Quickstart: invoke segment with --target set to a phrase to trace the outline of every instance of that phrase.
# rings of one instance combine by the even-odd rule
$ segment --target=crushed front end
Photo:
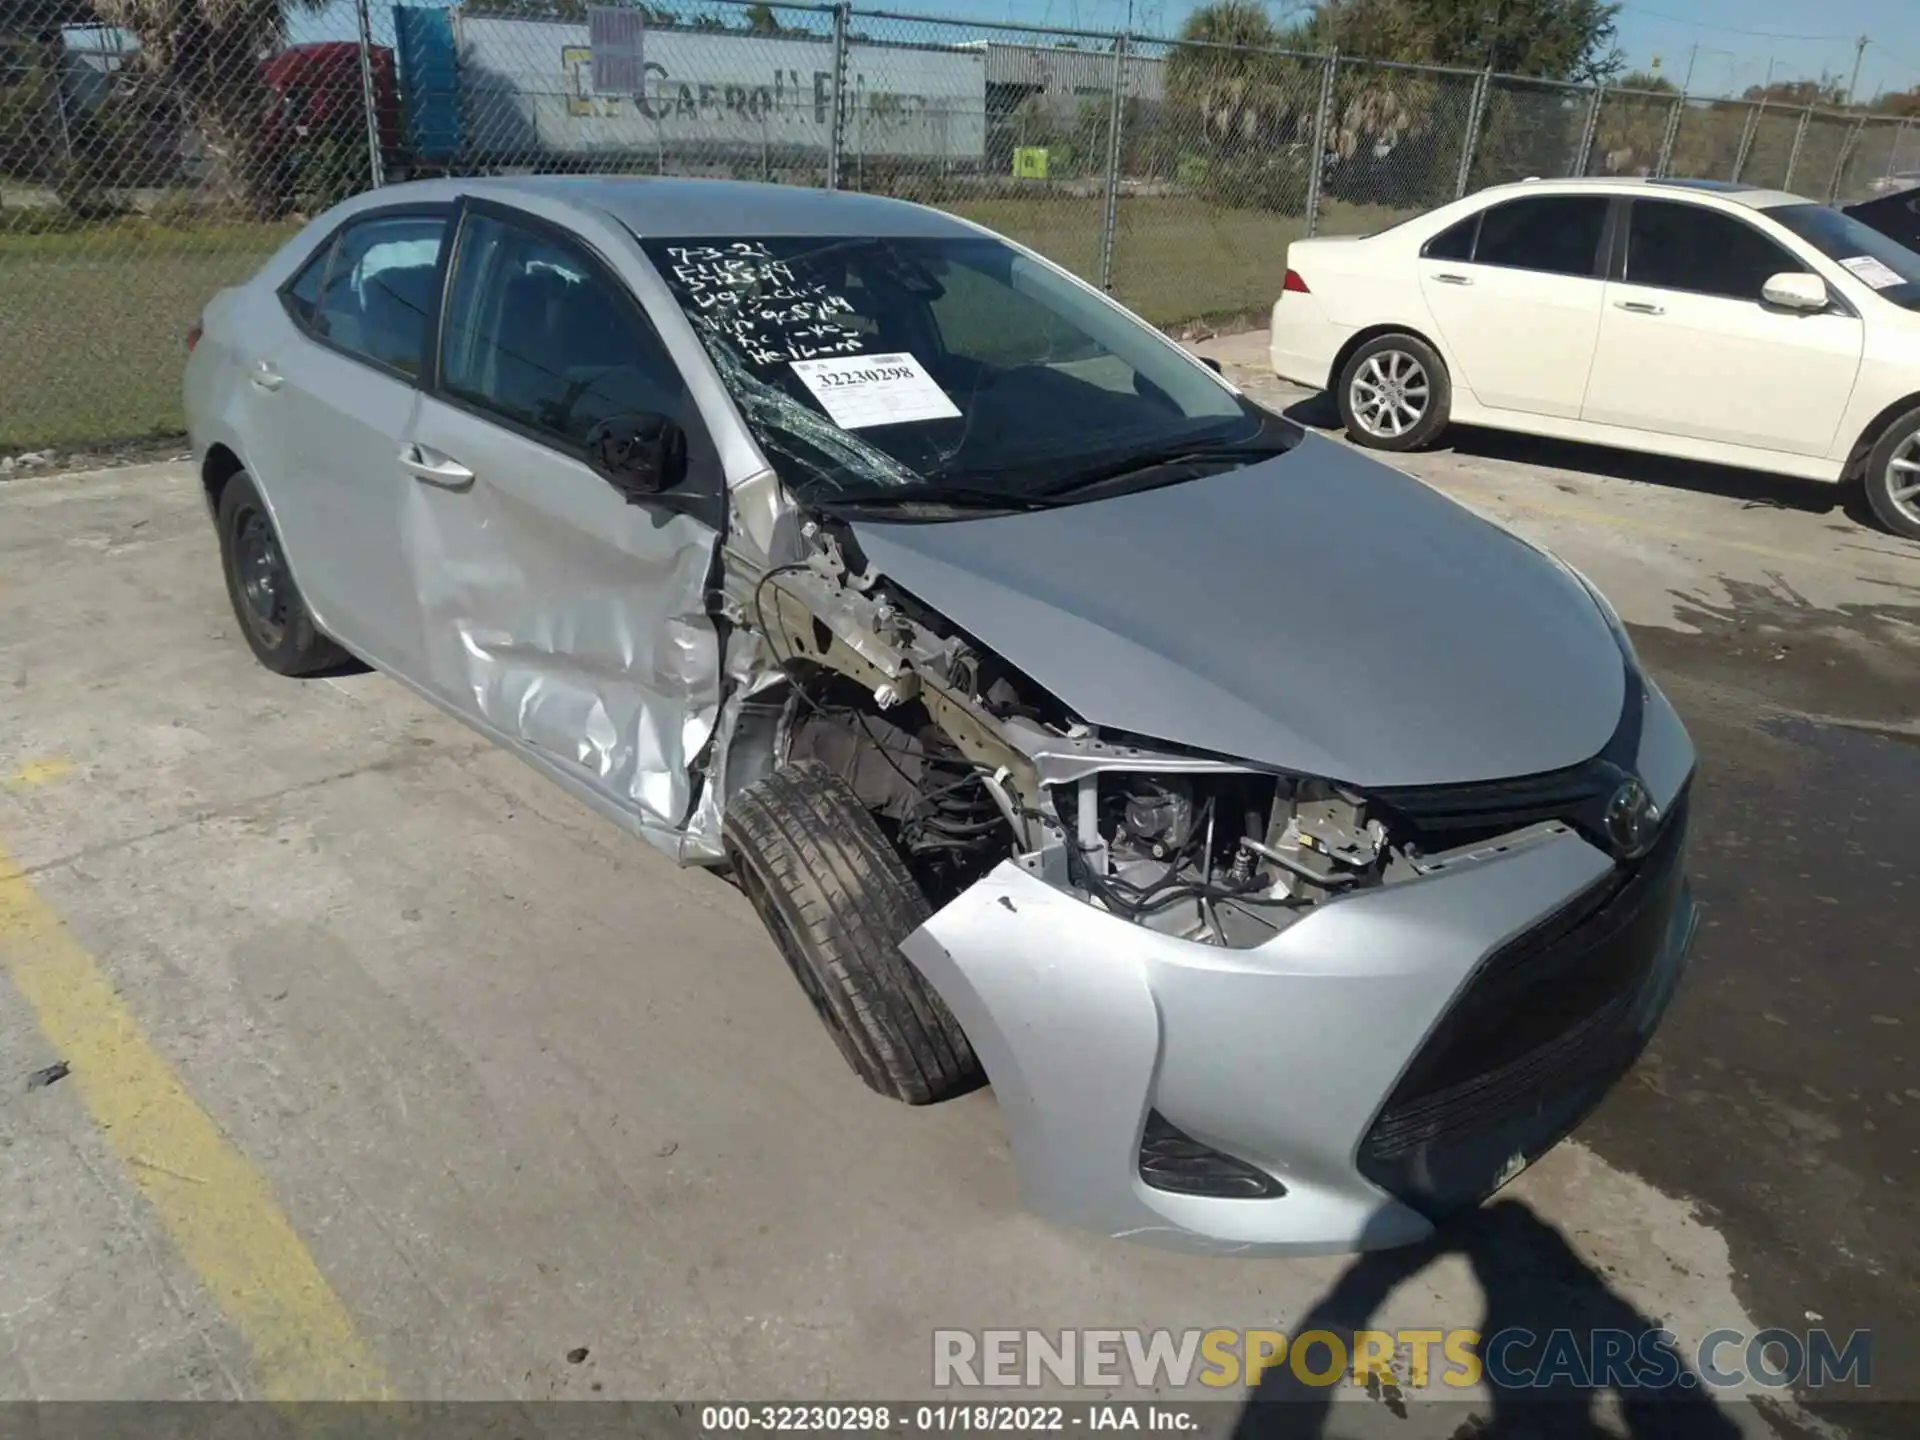
[[[952,623],[808,525],[797,562],[728,572],[735,615],[763,645],[784,686],[761,694],[764,738],[744,747],[764,766],[804,757],[828,765],[882,823],[936,910],[900,947],[960,1021],[996,1093],[1028,1205],[1060,1221],[1177,1248],[1232,1253],[1313,1253],[1384,1247],[1420,1240],[1440,1217],[1497,1190],[1577,1123],[1634,1060],[1672,995],[1696,919],[1682,868],[1693,752],[1676,715],[1620,643],[1629,678],[1615,735],[1599,755],[1560,772],[1474,784],[1360,788],[1195,752],[1087,723]]]

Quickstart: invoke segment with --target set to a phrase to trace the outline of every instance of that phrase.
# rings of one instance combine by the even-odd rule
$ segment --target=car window
[[[1492,207],[1482,215],[1473,259],[1476,263],[1571,276],[1592,276],[1609,203],[1605,196],[1542,196],[1513,200]]]
[[[428,324],[433,309],[438,257],[447,221],[441,216],[408,215],[373,218],[347,227],[336,243],[332,262],[313,308],[313,328],[335,346],[413,377],[418,375],[426,349]]]
[[[1910,310],[1920,310],[1920,253],[1895,237],[1845,213],[1820,205],[1802,203],[1769,208],[1765,214],[1847,270],[1885,300]]]
[[[942,292],[927,301],[942,353],[1000,367],[1032,363],[1036,356],[1055,367],[1065,363],[1096,361],[1111,355],[1107,348],[1074,326],[1055,310],[1020,305],[1013,288],[1011,270],[1004,279],[983,269],[951,264],[944,273]],[[1130,387],[1134,371],[1120,363],[1115,378]]]
[[[1731,215],[1703,206],[1677,202],[1634,200],[1631,210],[1624,277],[1627,283],[1759,302],[1766,279],[1782,271],[1804,271],[1805,265],[1752,226]]]
[[[307,326],[313,326],[321,287],[326,277],[329,263],[334,252],[337,237],[329,239],[298,273],[292,282],[285,287],[284,295],[288,308],[296,320]]]
[[[1430,239],[1422,249],[1424,258],[1453,261],[1467,261],[1472,258],[1475,241],[1481,218],[1480,214],[1475,214],[1449,227]]]
[[[468,218],[458,253],[444,331],[439,383],[447,393],[570,448],[580,448],[598,421],[623,414],[665,415],[685,423],[685,385],[667,350],[623,286],[583,252],[543,233],[482,214]]]

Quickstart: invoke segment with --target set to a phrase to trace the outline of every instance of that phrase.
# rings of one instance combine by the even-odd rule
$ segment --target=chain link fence
[[[926,202],[978,221],[1046,254],[1162,326],[1221,325],[1264,313],[1283,283],[1290,241],[1311,234],[1368,233],[1484,186],[1530,177],[1683,175],[1733,179],[1849,202],[1920,166],[1920,123],[1884,117],[1588,87],[1370,60],[813,4],[647,0],[636,87],[595,91],[595,13],[584,0],[495,0],[500,6],[383,0],[240,0],[192,12],[219,22],[183,27],[163,0],[71,0],[64,18],[96,21],[0,36],[0,454],[177,433],[183,333],[214,290],[245,278],[311,215],[354,192],[419,176],[572,172],[712,176],[856,190]]]

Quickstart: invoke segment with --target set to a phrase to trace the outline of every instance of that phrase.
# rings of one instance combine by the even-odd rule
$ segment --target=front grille
[[[1485,959],[1408,1068],[1363,1140],[1358,1158],[1360,1171],[1391,1192],[1431,1211],[1473,1202],[1492,1189],[1498,1168],[1518,1148],[1535,1155],[1579,1120],[1638,1052],[1637,1002],[1662,951],[1681,889],[1687,809],[1684,794],[1675,801],[1656,846],[1636,864],[1616,866],[1605,879]]]
[[[1420,850],[1430,854],[1481,842],[1545,821],[1559,821],[1570,825],[1591,841],[1612,853],[1604,818],[1609,801],[1631,774],[1638,755],[1647,698],[1645,682],[1631,661],[1625,667],[1625,691],[1619,721],[1602,751],[1587,761],[1555,771],[1506,779],[1446,785],[1393,787],[1368,791],[1370,796],[1399,820],[1399,832]]]
[[[1625,770],[1601,755],[1578,766],[1532,776],[1459,785],[1392,788],[1369,791],[1370,797],[1398,816],[1420,850],[1430,854],[1491,839],[1545,821],[1561,821],[1606,847],[1604,817],[1607,803],[1626,777]]]

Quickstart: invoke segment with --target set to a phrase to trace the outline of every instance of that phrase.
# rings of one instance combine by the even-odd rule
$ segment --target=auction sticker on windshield
[[[1903,279],[1897,272],[1875,257],[1860,256],[1842,259],[1838,263],[1866,284],[1876,289],[1886,289],[1903,284]]]
[[[900,353],[793,361],[792,368],[837,425],[848,430],[928,420],[958,418],[961,412],[912,354]]]

